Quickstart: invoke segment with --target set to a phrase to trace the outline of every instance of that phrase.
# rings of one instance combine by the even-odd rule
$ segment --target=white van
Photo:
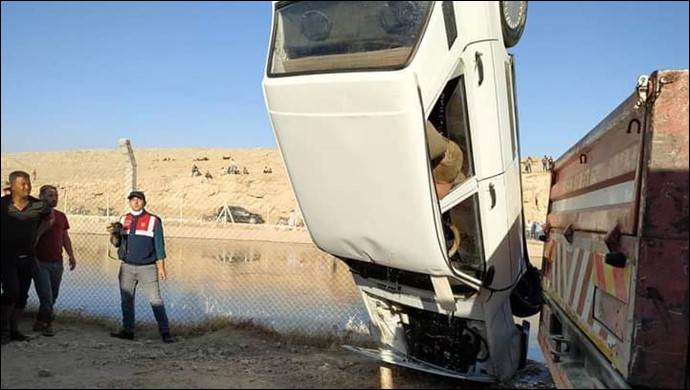
[[[533,315],[541,306],[525,293],[510,295],[529,268],[523,230],[519,151],[512,60],[506,49],[519,41],[526,19],[527,2],[377,1],[274,1],[273,28],[263,86],[268,111],[288,176],[314,244],[347,263],[360,290],[382,347],[379,351],[363,351],[386,361],[445,375],[481,381],[509,379],[526,358],[528,326],[514,324],[513,315]],[[435,172],[439,164],[455,164],[454,177],[442,194]],[[449,147],[438,156],[433,149],[440,142],[460,148],[459,156]],[[539,292],[539,277],[527,290]],[[444,161],[452,153],[452,163]]]

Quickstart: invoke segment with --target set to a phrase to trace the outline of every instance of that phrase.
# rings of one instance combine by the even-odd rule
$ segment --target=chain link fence
[[[3,154],[1,172],[5,180],[13,170],[23,170],[32,175],[33,195],[38,196],[40,185],[51,184],[58,188],[60,198],[57,208],[66,212],[70,225],[70,233],[77,261],[77,270],[65,271],[56,309],[74,311],[84,315],[117,320],[121,318],[117,275],[120,263],[105,230],[108,223],[118,220],[128,209],[127,194],[133,189],[145,191],[148,202],[147,209],[163,219],[166,241],[168,280],[162,284],[162,293],[172,324],[191,325],[220,317],[264,325],[281,332],[344,336],[369,337],[368,316],[348,269],[343,263],[314,247],[304,226],[277,150],[265,149],[233,151],[215,149],[195,150],[137,150],[132,153],[128,142],[121,140],[118,148],[104,150]],[[144,294],[138,294],[136,313],[138,322],[156,323]],[[29,307],[37,307],[38,301],[32,285]],[[228,175],[227,168],[233,162],[240,169]],[[192,174],[194,167],[203,174]]]

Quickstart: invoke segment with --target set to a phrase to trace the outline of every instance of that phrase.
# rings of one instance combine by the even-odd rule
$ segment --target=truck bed
[[[541,315],[539,341],[558,387],[607,387],[646,386],[669,388],[688,388],[688,70],[680,71],[657,71],[634,93],[556,162],[553,170],[542,269],[546,303]]]

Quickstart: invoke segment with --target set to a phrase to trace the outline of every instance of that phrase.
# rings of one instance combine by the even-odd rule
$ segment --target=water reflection
[[[193,323],[214,316],[226,316],[236,319],[249,319],[272,326],[281,331],[290,330],[333,332],[355,331],[367,335],[368,316],[349,272],[343,263],[309,245],[295,245],[260,242],[237,242],[221,240],[183,239],[167,239],[168,269],[169,280],[162,284],[162,292],[172,322]],[[72,234],[72,240],[79,267],[73,272],[65,272],[58,307],[116,319],[120,318],[120,302],[117,275],[120,264],[105,235]],[[136,314],[139,321],[154,321],[151,310],[143,296],[138,295]],[[37,301],[34,292],[31,301]]]
[[[238,241],[172,238],[167,240],[167,269],[169,278],[162,286],[162,292],[172,324],[192,323],[204,320],[212,316],[225,316],[235,319],[251,319],[256,322],[272,326],[279,331],[323,332],[342,335],[345,331],[368,336],[368,315],[358,291],[346,266],[341,262],[310,245]],[[80,311],[90,315],[120,319],[120,299],[117,278],[119,260],[106,235],[72,234],[72,240],[78,263],[76,271],[64,273],[61,293],[57,304],[58,310],[68,309]],[[544,362],[536,338],[538,319],[538,315],[526,319],[531,323],[529,359]],[[155,322],[151,310],[143,295],[138,293],[136,313],[138,321]],[[32,287],[31,303],[37,306],[37,299]],[[519,324],[523,319],[515,318]]]

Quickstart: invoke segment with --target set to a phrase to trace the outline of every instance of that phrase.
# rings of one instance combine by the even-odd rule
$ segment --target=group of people
[[[24,171],[14,171],[9,176],[9,193],[1,198],[0,207],[2,229],[1,240],[1,278],[2,282],[1,309],[1,334],[3,343],[10,341],[24,341],[28,339],[19,329],[19,325],[24,313],[32,280],[41,305],[32,330],[41,332],[47,336],[53,336],[54,305],[58,296],[63,272],[63,248],[67,252],[70,271],[76,268],[76,260],[68,232],[69,224],[65,214],[55,209],[58,201],[58,192],[55,186],[45,185],[40,188],[39,199],[31,196],[32,187],[30,175]]]
[[[525,224],[525,234],[527,239],[538,240],[542,234],[543,230],[543,224],[538,221],[532,221],[528,220]]]
[[[552,156],[545,155],[541,158],[542,170],[543,172],[550,171],[554,168],[554,161]],[[525,173],[533,173],[532,165],[536,163],[531,157],[527,157],[525,161]]]
[[[226,175],[237,175],[241,174],[248,175],[249,171],[247,167],[245,165],[241,171],[240,170],[236,165],[231,165],[226,168],[225,167],[221,167],[221,176]]]
[[[59,197],[57,187],[50,185],[41,186],[38,199],[32,196],[31,176],[26,171],[14,171],[9,176],[9,194],[3,194],[0,202],[1,224],[1,280],[2,284],[1,307],[1,329],[2,343],[29,340],[19,329],[27,302],[32,280],[39,300],[39,310],[32,330],[51,337],[56,333],[53,324],[55,317],[54,307],[59,293],[63,272],[63,249],[67,253],[69,269],[74,271],[77,263],[68,231],[70,227],[66,214],[56,209]],[[107,230],[111,235],[111,243],[118,248],[118,257],[121,262],[118,276],[121,294],[122,328],[110,336],[130,340],[134,339],[134,298],[137,285],[142,288],[152,307],[162,340],[167,343],[175,341],[170,332],[168,319],[160,292],[159,281],[165,281],[167,277],[165,266],[165,246],[161,219],[145,210],[146,200],[144,192],[134,191],[128,195],[130,210],[118,222],[107,226]]]
[[[249,169],[245,166],[240,169],[233,158],[229,156],[225,157],[224,155],[223,159],[229,159],[230,161],[228,167],[221,167],[220,172],[220,176],[231,175],[249,175],[250,173]],[[191,171],[191,177],[203,176],[202,181],[209,181],[214,178],[208,169],[204,175],[198,166],[194,164]],[[272,173],[272,168],[267,165],[265,165],[263,169],[263,174],[268,174]]]
[[[199,176],[203,176],[202,183],[204,181],[209,181],[214,178],[208,169],[204,175],[202,175],[202,174],[199,168],[195,163],[192,168],[191,175],[191,177]]]
[[[240,169],[233,158],[228,156],[222,158],[230,160],[228,167],[221,167],[220,172],[220,176],[229,175],[239,175],[241,174],[246,175],[250,175],[249,169],[245,166]],[[209,180],[213,178],[209,170],[207,170],[205,176],[196,164],[194,164],[191,171],[191,177],[200,176],[204,176],[204,179]],[[268,174],[272,173],[272,168],[267,165],[265,165],[263,169],[263,173]]]
[[[229,175],[238,175],[242,174],[245,175],[249,175],[250,173],[249,169],[245,166],[241,169],[233,162],[227,167],[221,167],[220,172],[220,176]],[[198,166],[193,165],[191,173],[191,177],[199,176],[203,176],[204,179],[209,180],[214,178],[208,169],[205,174],[202,174]],[[272,169],[266,165],[262,173],[272,173]]]

